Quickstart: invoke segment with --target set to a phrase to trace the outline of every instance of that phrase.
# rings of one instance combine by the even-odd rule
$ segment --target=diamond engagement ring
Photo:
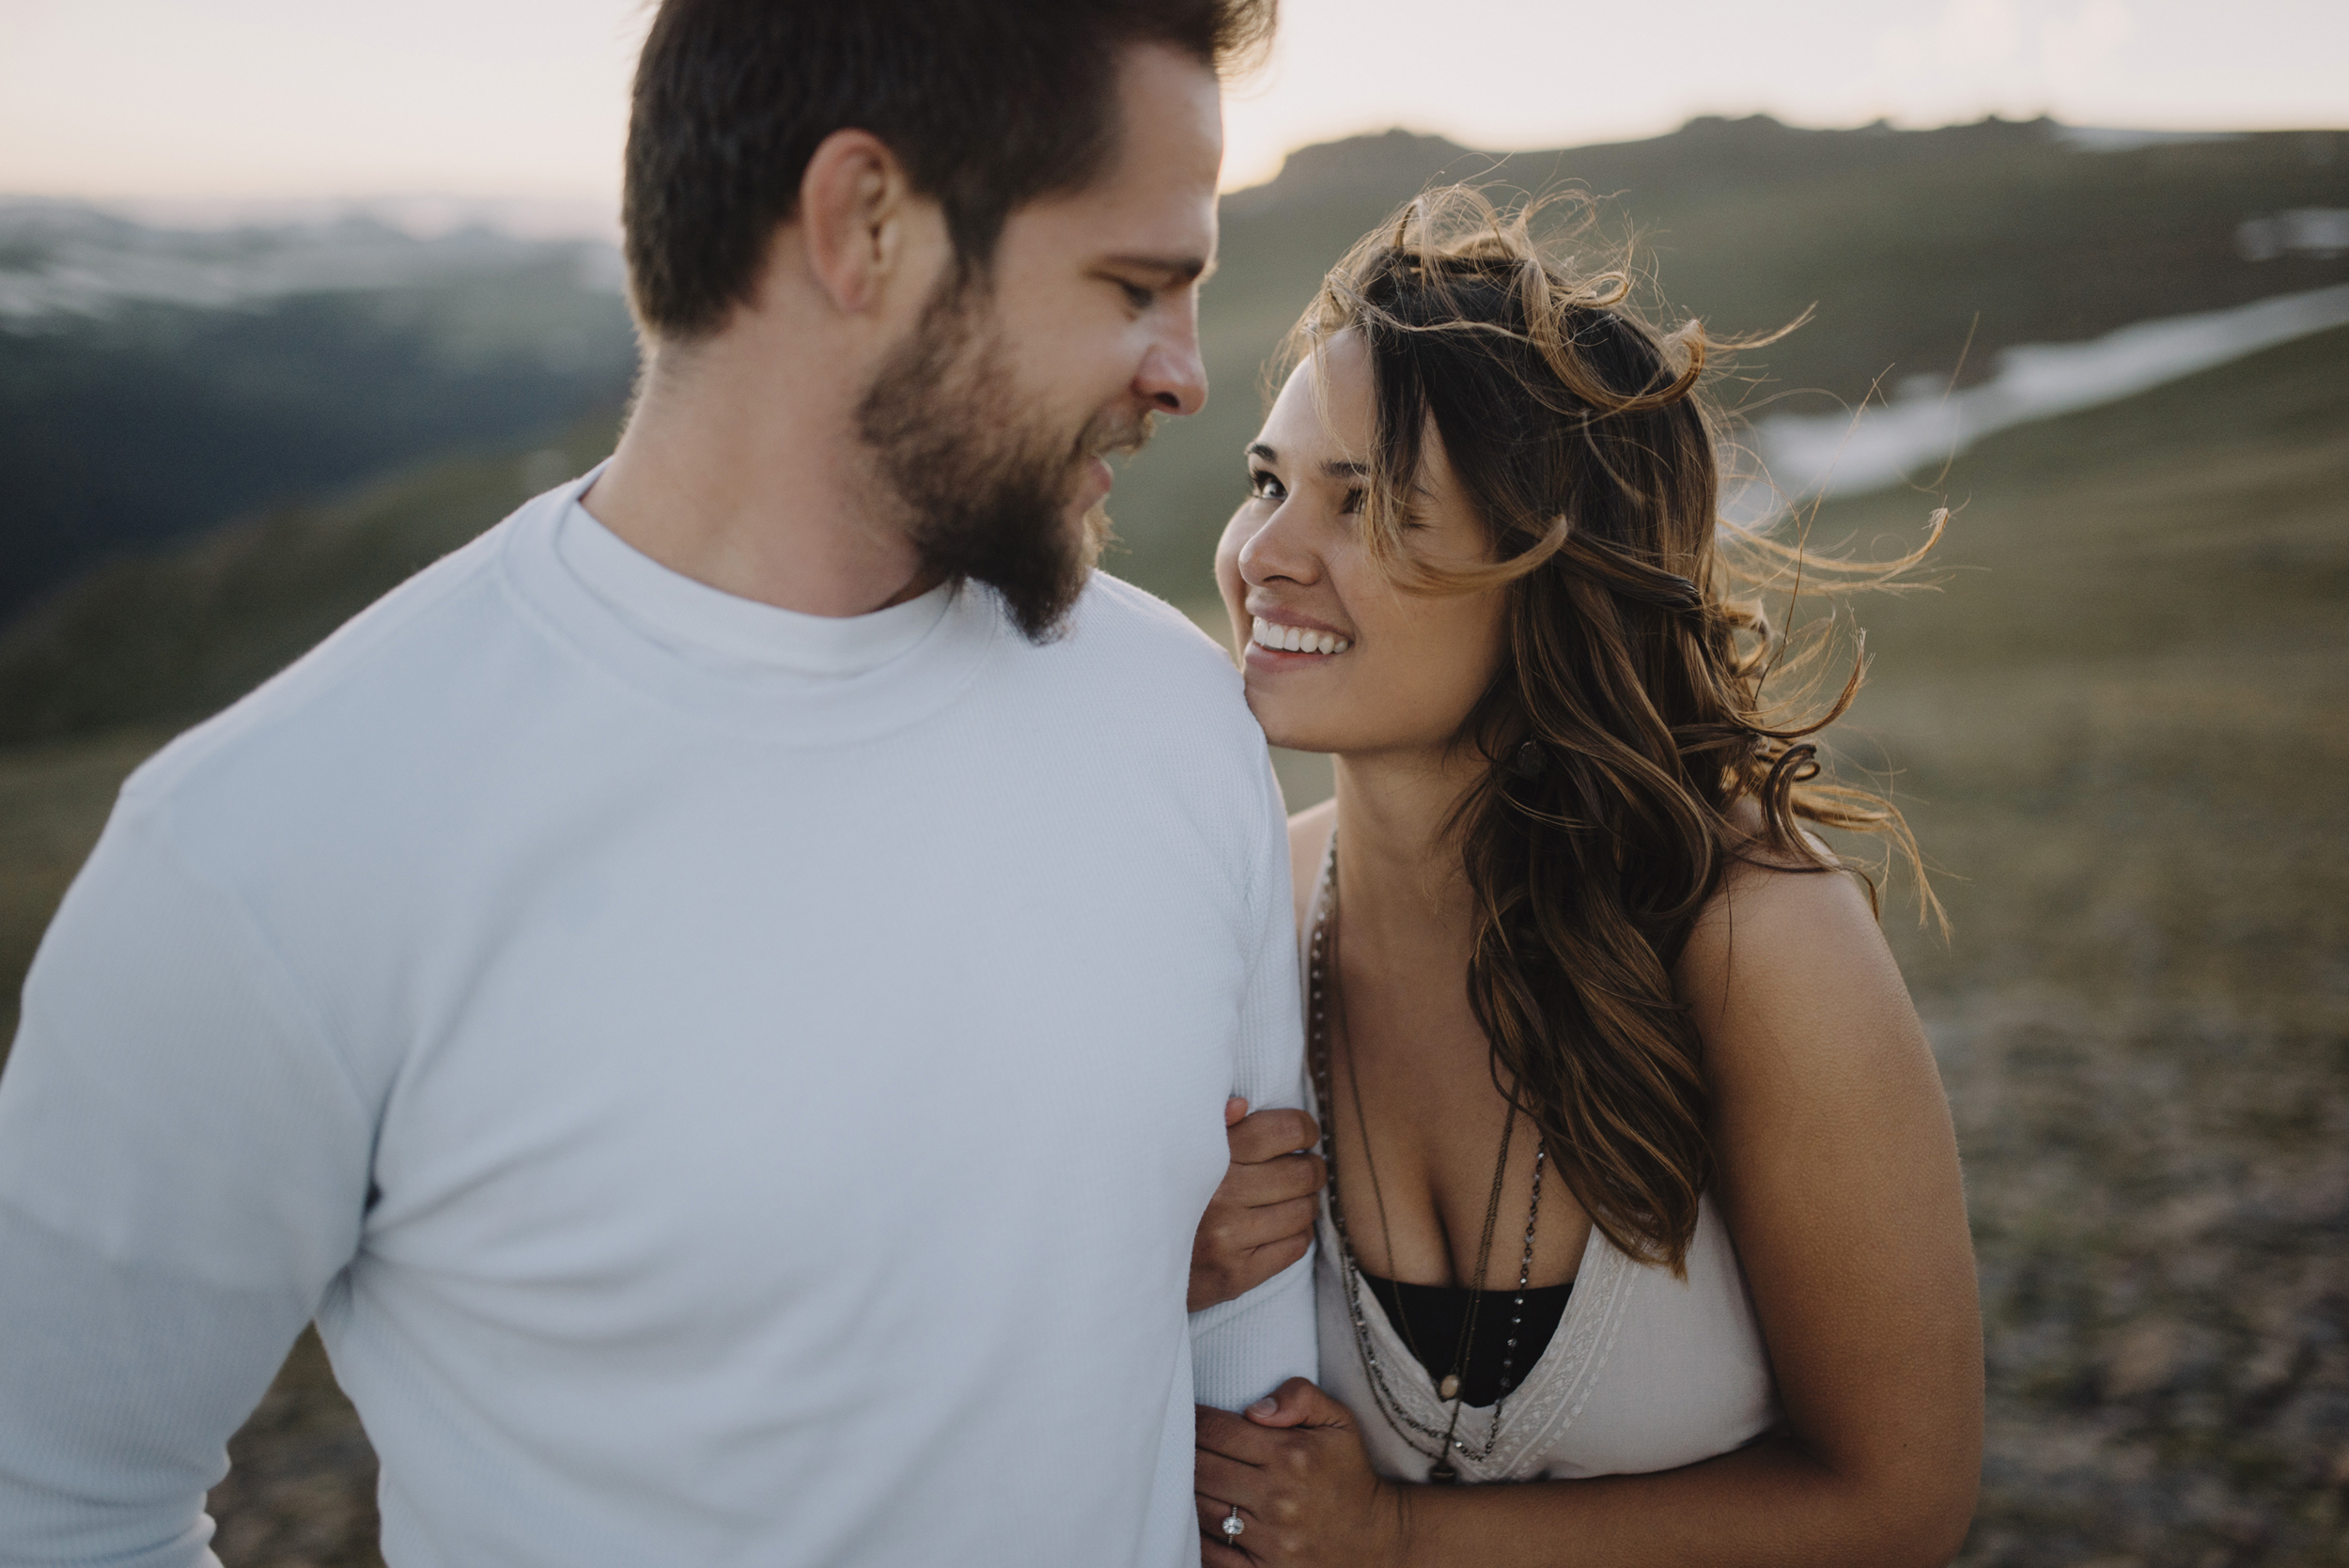
[[[1226,1538],[1227,1545],[1235,1545],[1246,1528],[1238,1506],[1234,1504],[1228,1515],[1221,1522],[1221,1529]]]

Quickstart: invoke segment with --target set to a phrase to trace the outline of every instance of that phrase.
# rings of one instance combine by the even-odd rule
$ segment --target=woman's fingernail
[[[1277,1400],[1268,1396],[1256,1402],[1247,1408],[1246,1415],[1259,1419],[1269,1417],[1277,1410]]]

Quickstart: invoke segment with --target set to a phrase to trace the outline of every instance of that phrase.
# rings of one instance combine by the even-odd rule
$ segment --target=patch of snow
[[[1887,404],[1871,404],[1856,413],[1775,416],[1755,423],[1751,442],[1768,476],[1732,486],[1728,514],[1750,523],[1764,520],[1788,504],[1880,489],[1931,471],[1983,437],[2015,426],[2111,402],[2310,334],[2349,323],[2349,285],[2341,285],[2223,310],[2139,322],[2084,343],[2019,346],[2001,351],[1991,381],[1953,393],[1937,378],[1910,378]]]
[[[2263,262],[2293,253],[2303,253],[2326,260],[2349,251],[2349,210],[2312,208],[2288,210],[2246,221],[2235,230],[2237,250],[2248,261]]]
[[[2243,139],[2244,133],[2198,131],[2169,131],[2062,125],[2055,125],[2051,132],[2055,140],[2077,150],[2096,152],[2126,151],[2153,146],[2233,141]]]

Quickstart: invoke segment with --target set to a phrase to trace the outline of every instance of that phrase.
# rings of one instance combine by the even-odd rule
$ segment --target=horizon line
[[[334,190],[300,189],[166,193],[151,190],[14,187],[0,175],[0,207],[55,205],[93,210],[151,226],[210,230],[276,223],[372,218],[424,238],[483,224],[522,238],[618,238],[620,192],[616,179],[607,192],[508,189],[471,191],[418,186]],[[1236,171],[1238,180],[1219,186],[1220,198],[1257,190],[1275,182],[1292,157],[1320,148],[1396,136],[1448,143],[1463,152],[1502,158],[1624,146],[1683,134],[1698,125],[1748,125],[1760,119],[1801,132],[1920,134],[1999,124],[2021,127],[2046,123],[2078,140],[2080,151],[2106,151],[2263,135],[2338,135],[2349,133],[2349,125],[2290,124],[2245,125],[2104,126],[2067,121],[2045,112],[2025,118],[1990,112],[1975,118],[1907,125],[1890,116],[1849,125],[1807,125],[1759,109],[1744,114],[1709,112],[1688,115],[1668,130],[1504,148],[1474,147],[1445,132],[1393,123],[1319,137],[1288,147],[1268,170]],[[535,208],[537,221],[514,224]]]

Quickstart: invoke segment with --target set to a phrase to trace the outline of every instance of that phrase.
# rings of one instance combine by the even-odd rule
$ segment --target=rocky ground
[[[1985,998],[1965,1022],[1939,1021],[1966,1145],[1988,1338],[1991,1405],[1982,1507],[1964,1561],[1974,1568],[2095,1563],[2101,1568],[2349,1563],[2349,1140],[2341,1091],[2349,1050],[2341,1029],[2220,1013],[2199,1016],[2125,1007],[2090,1010],[2061,995]]]
[[[337,1388],[315,1332],[306,1330],[266,1398],[229,1446],[231,1473],[210,1495],[210,1510],[218,1526],[212,1547],[226,1568],[381,1568],[377,1548],[376,1457],[350,1405]]]
[[[2349,711],[2349,661],[2326,655],[2086,679],[2067,674],[2059,694],[2027,677],[1960,706],[1921,696],[1894,722],[1935,726],[1942,745],[1910,735],[1919,808],[1941,861],[1972,876],[1943,882],[1959,932],[1948,949],[1908,933],[1900,941],[1943,1067],[1965,1153],[1987,1335],[1990,1418],[1982,1508],[1964,1560],[1971,1568],[2207,1568],[2349,1563],[2349,854],[2341,827],[2349,747],[2330,716]],[[2005,742],[1994,780],[1955,778],[1951,749],[1993,722]]]

